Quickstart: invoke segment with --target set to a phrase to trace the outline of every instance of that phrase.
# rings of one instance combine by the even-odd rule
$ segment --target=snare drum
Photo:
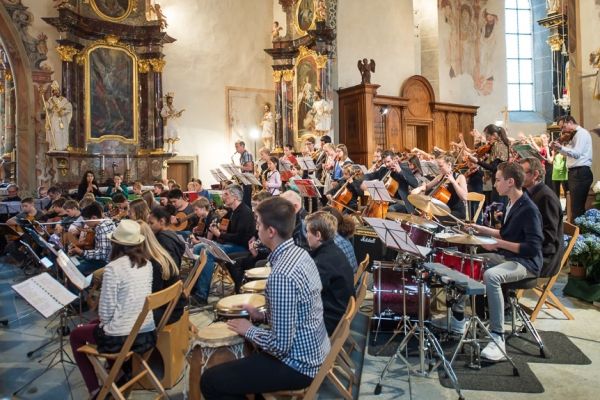
[[[408,235],[415,245],[426,247],[431,247],[434,234],[433,232],[419,225],[408,222],[402,222],[401,225],[404,230],[408,233]]]
[[[407,268],[404,272],[405,284],[403,289],[402,278],[402,271],[400,267],[395,267],[393,263],[386,263],[380,262],[374,264],[373,279],[373,292],[374,312],[375,318],[386,319],[395,319],[403,315],[403,296],[405,290],[406,294],[406,310],[408,315],[414,318],[418,318],[418,284],[414,276],[414,268]],[[425,308],[425,319],[429,319],[430,289],[426,287],[425,297],[426,301]]]
[[[215,307],[215,311],[217,318],[226,319],[248,317],[248,312],[241,307],[246,304],[252,305],[260,311],[266,310],[266,300],[264,296],[260,294],[253,294],[247,293],[245,294],[239,294],[225,297],[218,301]]]
[[[245,271],[245,280],[247,281],[258,280],[262,280],[267,279],[271,272],[271,267],[269,266],[265,266],[267,267],[260,267],[249,269]]]
[[[456,236],[456,233],[440,232],[434,235],[432,242],[432,247],[435,249],[441,248],[446,249],[453,249],[457,251],[467,253],[469,250],[469,246],[461,244],[452,243],[446,240],[449,236]]]
[[[434,257],[434,261],[439,263],[464,274],[473,279],[478,281],[482,281],[486,265],[485,259],[456,251],[446,250],[439,250]]]
[[[225,322],[218,322],[197,330],[192,347],[193,349],[190,362],[189,385],[189,391],[190,399],[200,399],[200,387],[199,382],[205,369],[237,359],[241,358],[250,353],[244,343],[244,338],[228,328]]]
[[[241,293],[250,293],[263,294],[265,290],[267,280],[266,279],[262,279],[260,280],[256,280],[250,281],[241,286]]]

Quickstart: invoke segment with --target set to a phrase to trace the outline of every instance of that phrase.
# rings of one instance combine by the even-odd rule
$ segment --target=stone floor
[[[73,399],[86,399],[87,394],[78,371],[68,364],[64,370],[61,366],[54,367],[13,398],[13,392],[43,371],[49,360],[42,358],[58,347],[54,344],[28,358],[27,353],[46,341],[55,327],[52,322],[46,330],[47,322],[10,288],[11,283],[24,278],[20,271],[9,265],[0,263],[0,320],[9,318],[9,327],[0,327],[0,400],[9,398],[32,399],[69,399],[69,389],[65,377],[66,370]],[[549,314],[543,311],[536,322],[537,328],[563,332],[592,360],[592,364],[584,366],[541,364],[533,364],[531,367],[544,387],[545,392],[537,395],[527,394],[472,391],[462,391],[466,399],[574,399],[595,398],[599,386],[597,382],[597,367],[600,363],[600,315],[598,308],[560,295],[567,276],[562,276],[554,291],[575,316],[575,321],[567,321],[554,310]],[[363,362],[363,355],[355,353],[353,358],[358,365],[361,381],[355,392],[355,398],[368,399],[411,399],[407,380],[401,365],[394,365],[380,396],[374,396],[373,391],[378,375],[387,359],[366,355]],[[457,397],[454,391],[442,387],[435,375],[428,378],[411,378],[412,399],[449,399]],[[353,335],[364,345],[368,321],[366,315],[360,314],[353,324]],[[327,382],[321,389],[319,399],[335,399],[340,398]],[[171,399],[182,399],[185,385],[183,380],[168,392]],[[209,324],[211,314],[204,313],[194,317],[199,325]],[[153,392],[136,391],[130,398],[136,399],[153,398]]]

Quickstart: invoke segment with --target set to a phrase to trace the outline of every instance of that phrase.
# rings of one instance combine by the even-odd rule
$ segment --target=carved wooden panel
[[[402,132],[401,115],[399,108],[391,107],[388,112],[386,116],[386,147],[394,150],[399,151],[403,150],[403,144],[401,132]]]
[[[404,145],[407,148],[412,149],[417,146],[417,127],[413,125],[408,125],[407,127],[406,125],[406,130],[404,133],[403,139]]]
[[[401,90],[401,96],[405,98],[409,99],[407,110],[408,110],[407,118],[422,119],[431,119],[431,112],[430,103],[434,102],[435,98],[433,90],[427,79],[421,76],[416,75],[407,79],[404,83]]]
[[[458,133],[460,133],[459,114],[451,112],[447,114],[447,136],[450,142],[451,141],[457,142],[458,138]]]
[[[449,141],[446,132],[447,131],[446,124],[446,115],[444,112],[436,111],[433,115],[434,123],[433,121],[434,126],[433,141],[435,146],[445,149],[449,147]]]

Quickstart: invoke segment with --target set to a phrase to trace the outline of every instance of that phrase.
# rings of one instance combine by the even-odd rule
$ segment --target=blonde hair
[[[141,198],[132,201],[129,206],[130,212],[134,217],[133,219],[138,222],[143,221],[147,223],[150,212],[150,210],[145,200]]]
[[[139,221],[141,232],[145,239],[142,245],[145,251],[150,255],[150,259],[155,260],[161,267],[161,276],[164,281],[169,280],[171,277],[179,275],[179,270],[175,262],[171,256],[158,241],[149,225],[144,221]]]
[[[80,202],[79,203],[79,208],[82,209],[95,202],[95,197],[93,193],[86,193],[82,198]]]
[[[305,220],[307,228],[312,234],[319,232],[321,233],[321,238],[323,242],[330,240],[334,238],[337,231],[337,220],[332,214],[323,211],[319,211],[314,213],[307,216]]]
[[[141,198],[145,201],[147,205],[150,210],[156,205],[158,204],[158,203],[155,198],[153,192],[149,190],[143,192]]]

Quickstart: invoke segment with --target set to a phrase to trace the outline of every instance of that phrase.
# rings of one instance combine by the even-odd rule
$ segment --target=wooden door
[[[406,127],[406,131],[403,139],[404,143],[404,147],[412,150],[413,148],[417,147],[417,130],[415,125],[407,125]]]
[[[187,191],[187,184],[191,178],[191,163],[183,162],[169,161],[167,171],[167,179],[174,179],[181,187],[183,191]]]

